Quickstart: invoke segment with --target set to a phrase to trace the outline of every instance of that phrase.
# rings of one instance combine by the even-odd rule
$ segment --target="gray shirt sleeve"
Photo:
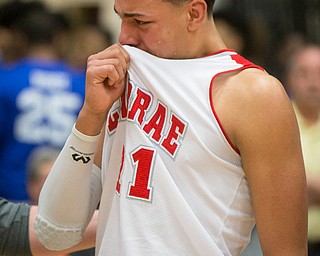
[[[22,203],[12,203],[0,197],[0,256],[27,256],[32,255],[31,253],[29,241],[29,222],[30,206],[26,204]]]

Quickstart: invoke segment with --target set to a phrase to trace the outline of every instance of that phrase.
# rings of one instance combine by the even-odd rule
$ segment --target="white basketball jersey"
[[[115,103],[108,115],[103,156],[102,171],[103,193],[101,201],[96,253],[100,255],[161,256],[167,255],[178,256],[238,255],[248,242],[254,223],[254,219],[249,190],[242,166],[240,156],[228,141],[216,116],[210,93],[214,78],[219,74],[255,66],[232,51],[223,51],[207,57],[195,59],[172,60],[159,58],[132,47],[125,46],[131,57],[128,84],[125,94]]]

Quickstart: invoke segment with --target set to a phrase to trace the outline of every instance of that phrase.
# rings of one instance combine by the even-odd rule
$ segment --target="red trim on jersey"
[[[218,73],[212,78],[209,89],[209,96],[210,104],[214,117],[215,117],[222,132],[229,144],[235,151],[236,153],[240,155],[240,152],[238,148],[232,143],[223,126],[215,110],[212,97],[212,89],[213,83],[216,77],[223,74],[239,71],[249,68],[256,68],[264,71],[265,70],[261,67],[249,61],[243,57],[238,54],[233,54],[235,55],[230,55],[231,59],[235,61],[239,64],[243,65],[244,66],[235,69],[222,72]]]
[[[265,70],[261,67],[251,62],[240,55],[238,54],[234,54],[236,55],[230,55],[231,59],[233,59],[235,61],[239,64],[243,65],[242,69],[252,68],[256,68],[261,70],[263,71]]]
[[[225,52],[231,52],[235,53],[236,52],[232,49],[223,49],[221,50],[220,50],[211,54],[207,55],[207,57],[212,56]]]

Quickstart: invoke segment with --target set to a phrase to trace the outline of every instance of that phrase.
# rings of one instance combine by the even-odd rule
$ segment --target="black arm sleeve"
[[[30,206],[26,204],[20,203],[12,203],[0,197],[0,256],[32,256],[29,242],[29,222]]]

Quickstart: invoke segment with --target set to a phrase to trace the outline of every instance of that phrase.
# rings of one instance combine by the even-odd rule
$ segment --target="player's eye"
[[[144,25],[150,23],[148,21],[144,21],[138,20],[136,18],[135,22],[139,25]]]

